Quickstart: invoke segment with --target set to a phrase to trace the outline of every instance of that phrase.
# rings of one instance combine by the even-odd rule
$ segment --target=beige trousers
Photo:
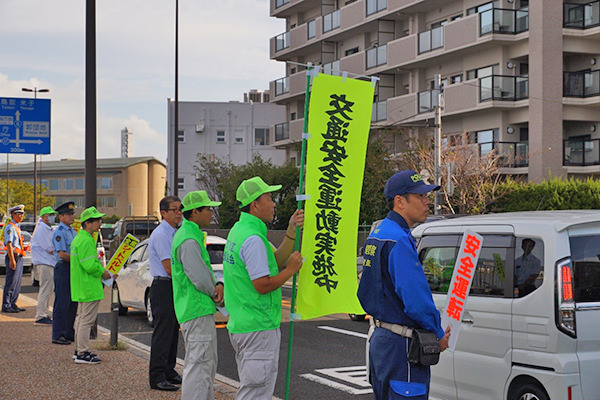
[[[35,318],[36,321],[46,317],[51,318],[52,314],[49,309],[51,295],[54,291],[54,267],[49,265],[37,264],[36,266],[39,283],[39,290],[37,310]]]
[[[77,314],[74,325],[75,333],[75,349],[78,354],[89,351],[90,335],[91,328],[97,316],[100,300],[89,302],[82,302],[78,303]]]

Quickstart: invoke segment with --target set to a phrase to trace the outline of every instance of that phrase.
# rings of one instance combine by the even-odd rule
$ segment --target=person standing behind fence
[[[55,209],[58,214],[60,223],[53,233],[53,239],[54,253],[56,261],[54,273],[55,298],[53,311],[52,340],[53,344],[68,345],[74,341],[74,325],[77,309],[77,304],[71,300],[70,267],[70,246],[76,235],[76,231],[71,226],[75,219],[74,202],[70,201],[62,204]]]
[[[32,263],[37,269],[39,280],[39,289],[37,310],[34,324],[41,326],[52,326],[52,315],[49,309],[51,295],[54,290],[54,267],[56,262],[54,256],[54,247],[52,243],[53,231],[48,216],[58,214],[50,207],[45,207],[40,210],[40,217],[31,240],[31,255]]]
[[[21,231],[18,225],[23,219],[24,215],[24,205],[19,205],[10,208],[9,211],[11,215],[11,221],[7,221],[4,236],[6,254],[5,258],[6,274],[2,303],[2,312],[9,313],[17,313],[26,310],[23,308],[19,308],[16,304],[21,288],[21,284],[23,272],[23,257],[25,253]]]
[[[151,350],[149,368],[149,379],[150,387],[157,390],[176,391],[183,380],[174,369],[176,364],[179,327],[175,313],[173,299],[173,291],[171,279],[171,245],[178,226],[182,219],[181,204],[180,199],[174,196],[167,196],[160,201],[161,224],[151,233],[148,246],[149,255],[150,273],[154,278],[150,290],[150,300],[154,324],[154,328],[151,341]]]

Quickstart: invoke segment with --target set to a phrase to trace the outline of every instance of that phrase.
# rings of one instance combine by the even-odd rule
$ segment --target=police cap
[[[73,201],[69,201],[62,204],[58,206],[55,210],[58,214],[62,215],[63,214],[74,214],[75,212],[74,207],[74,203]]]
[[[24,213],[25,206],[22,204],[11,207],[9,210],[8,210],[10,214],[17,213]]]

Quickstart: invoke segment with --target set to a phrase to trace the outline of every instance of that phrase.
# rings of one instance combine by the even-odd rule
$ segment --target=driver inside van
[[[542,268],[542,264],[539,258],[532,254],[532,252],[536,244],[534,240],[529,238],[522,239],[521,247],[523,251],[523,254],[515,260],[515,287],[518,291],[518,297],[522,297],[532,292],[537,288],[535,282],[539,275]]]

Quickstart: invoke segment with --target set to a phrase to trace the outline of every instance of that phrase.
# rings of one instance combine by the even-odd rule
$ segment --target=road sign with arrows
[[[0,98],[0,153],[25,154],[50,154],[50,99],[42,99],[7,98]]]

